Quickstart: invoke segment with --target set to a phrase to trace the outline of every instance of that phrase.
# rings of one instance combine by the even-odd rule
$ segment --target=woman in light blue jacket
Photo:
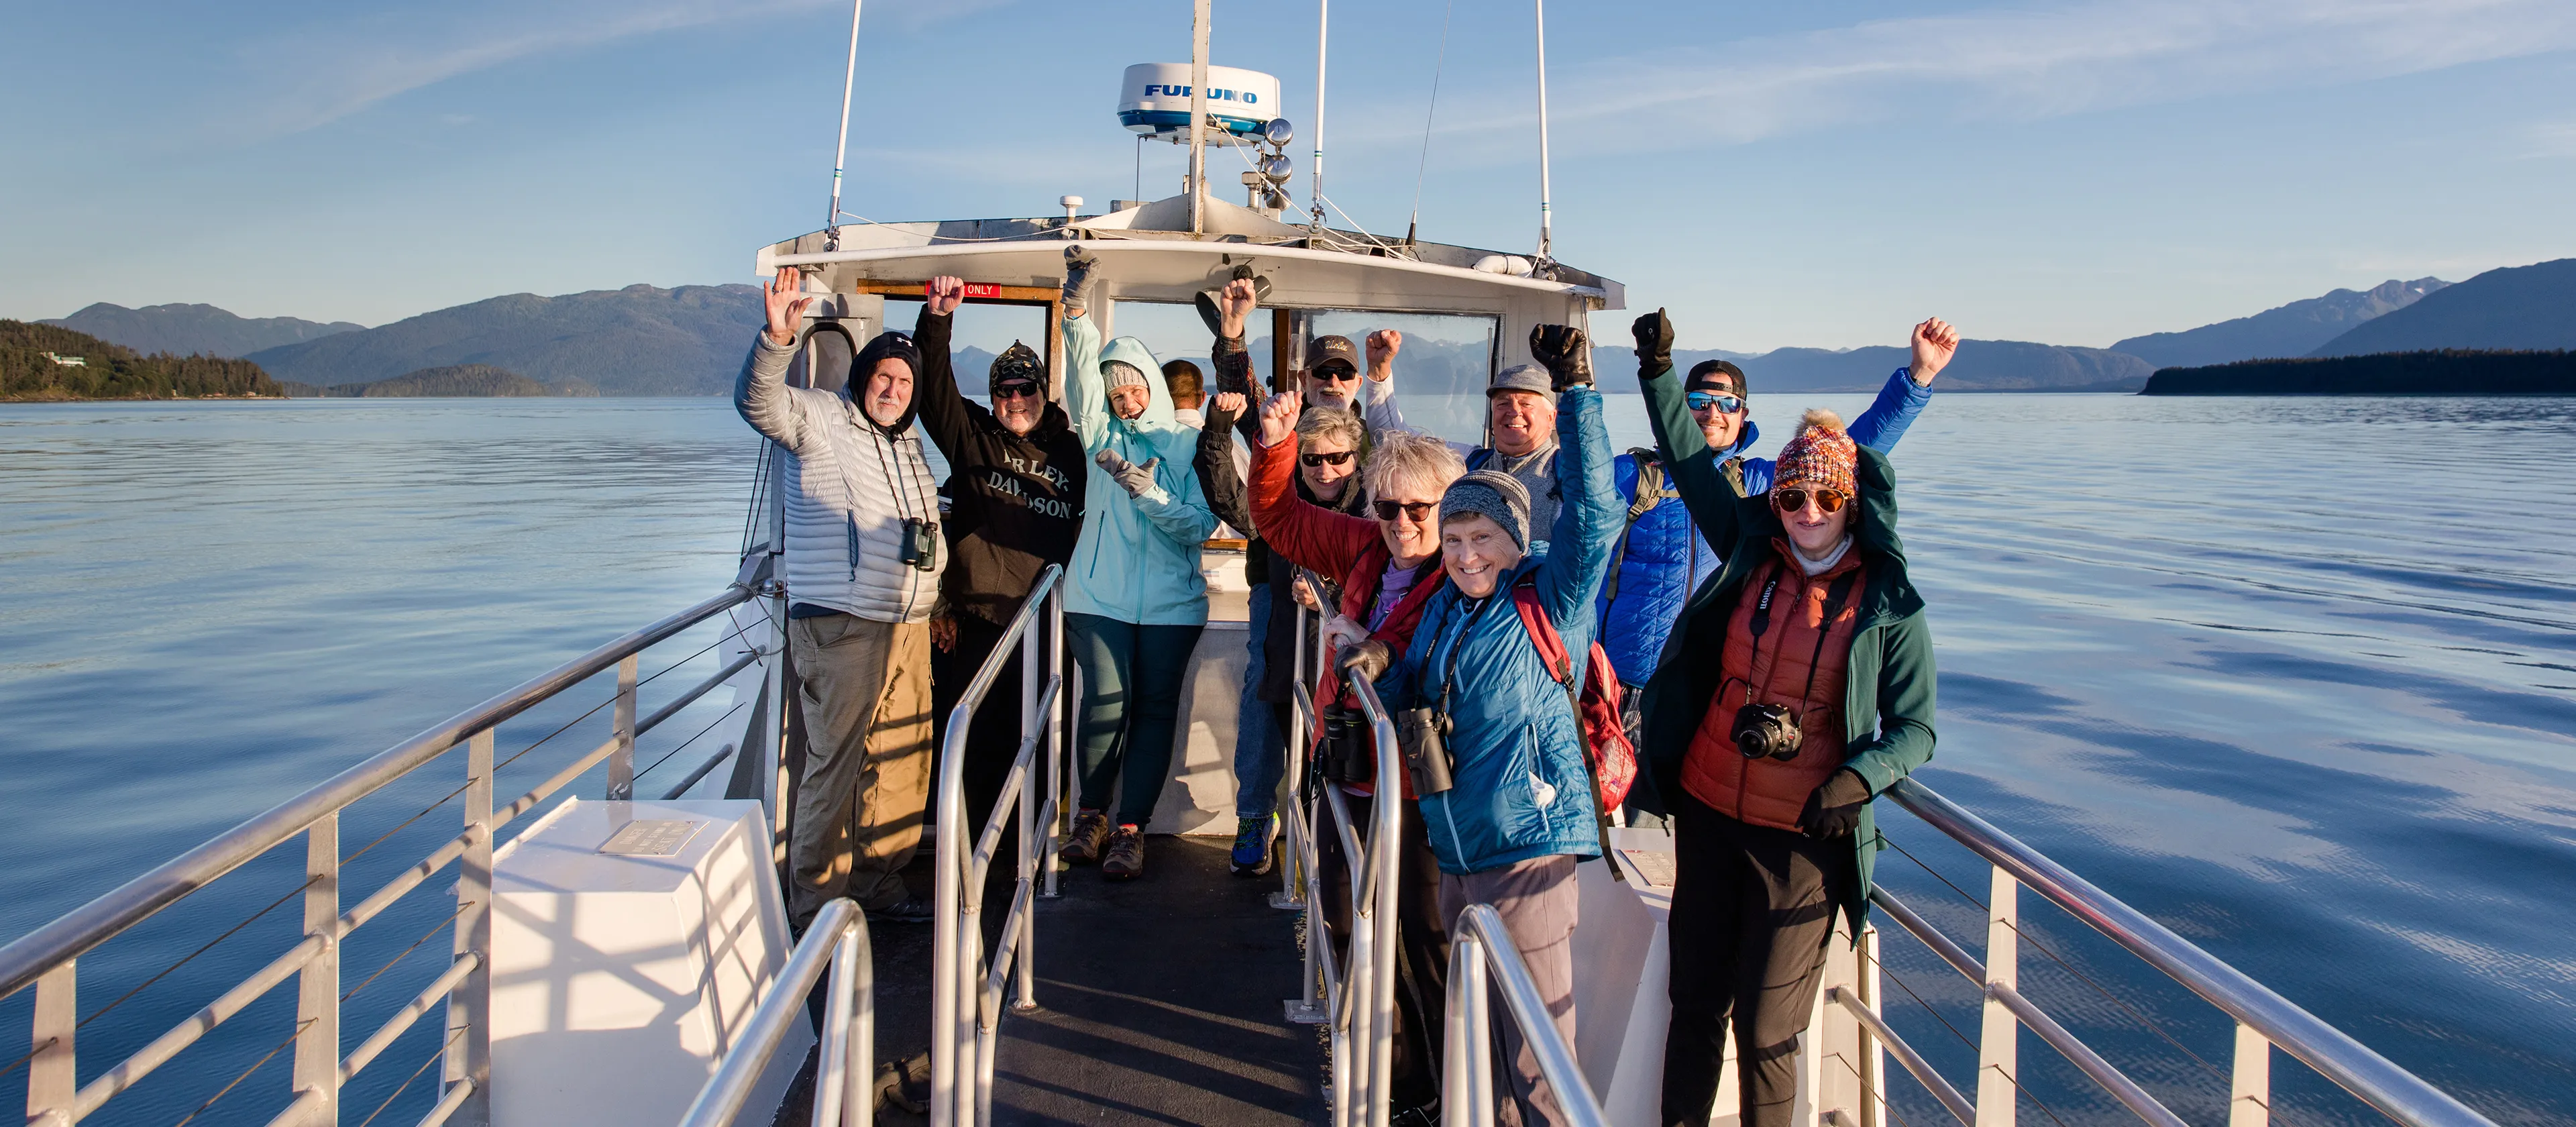
[[[1076,731],[1083,761],[1079,805],[1063,856],[1076,863],[1099,862],[1105,877],[1131,880],[1143,871],[1142,834],[1169,775],[1181,690],[1208,611],[1200,548],[1217,525],[1192,468],[1199,432],[1176,421],[1159,362],[1141,340],[1124,336],[1102,345],[1100,330],[1088,313],[1088,284],[1097,260],[1068,247],[1064,296],[1065,408],[1092,462],[1087,490],[1087,509],[1068,579],[1067,640],[1084,679],[1085,697]]]

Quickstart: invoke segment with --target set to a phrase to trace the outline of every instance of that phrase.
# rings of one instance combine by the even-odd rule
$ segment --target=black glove
[[[1065,275],[1062,285],[1061,299],[1068,316],[1084,313],[1089,309],[1089,294],[1099,260],[1086,252],[1078,243],[1065,248]]]
[[[1338,667],[1347,680],[1354,677],[1374,681],[1385,672],[1391,661],[1391,651],[1383,640],[1366,639],[1344,647],[1340,654]]]
[[[1589,384],[1592,379],[1588,350],[1583,329],[1564,325],[1543,324],[1532,327],[1530,346],[1533,357],[1551,373],[1551,388],[1560,392],[1577,385]]]
[[[1855,832],[1860,815],[1872,798],[1866,782],[1855,772],[1846,768],[1838,770],[1812,792],[1799,819],[1799,825],[1809,836],[1821,839],[1848,836]]]
[[[1661,375],[1672,367],[1671,353],[1674,337],[1673,327],[1663,308],[1659,308],[1655,313],[1639,316],[1632,325],[1635,353],[1641,378],[1651,379]]]

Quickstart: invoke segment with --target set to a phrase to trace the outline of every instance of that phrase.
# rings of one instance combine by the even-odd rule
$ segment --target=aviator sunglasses
[[[1789,488],[1785,489],[1775,489],[1772,493],[1773,502],[1780,511],[1786,513],[1797,513],[1806,507],[1811,493],[1819,510],[1828,515],[1838,512],[1847,502],[1843,495],[1833,490]]]
[[[1400,512],[1418,523],[1428,519],[1437,506],[1438,502],[1399,502],[1391,500],[1378,500],[1373,502],[1373,511],[1379,520],[1393,522]]]
[[[1310,468],[1325,465],[1341,466],[1347,463],[1355,456],[1353,451],[1339,451],[1337,452],[1304,453],[1299,456],[1303,465]]]
[[[1687,393],[1686,400],[1691,410],[1706,410],[1713,407],[1722,412],[1731,414],[1741,411],[1744,406],[1744,400],[1736,395],[1699,391]]]

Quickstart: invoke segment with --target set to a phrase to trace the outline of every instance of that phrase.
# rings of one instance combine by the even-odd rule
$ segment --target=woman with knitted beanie
[[[1669,920],[1671,1014],[1662,1079],[1661,1122],[1702,1127],[1711,1119],[1729,1024],[1736,1036],[1743,1127],[1788,1127],[1796,1090],[1795,1055],[1812,1008],[1837,912],[1860,934],[1878,838],[1869,803],[1933,754],[1935,669],[1923,600],[1910,583],[1896,527],[1894,477],[1884,454],[1856,444],[1833,412],[1811,409],[1779,457],[1770,490],[1747,498],[1727,483],[1691,415],[1669,361],[1672,327],[1660,310],[1635,322],[1640,377],[1659,447],[1694,521],[1726,565],[1685,607],[1645,693],[1642,754],[1673,811],[1676,869]]]

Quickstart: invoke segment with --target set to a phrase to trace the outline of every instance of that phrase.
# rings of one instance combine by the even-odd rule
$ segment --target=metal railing
[[[1556,1026],[1497,910],[1480,902],[1464,907],[1450,932],[1441,1104],[1443,1127],[1487,1127],[1496,1122],[1496,1089],[1487,1005],[1486,971],[1491,970],[1510,1015],[1567,1121],[1579,1127],[1606,1127],[1606,1116],[1562,1031]]]
[[[336,1122],[341,1088],[443,1000],[449,1034],[442,1046],[444,1088],[423,1124],[489,1122],[492,855],[499,830],[604,761],[609,762],[607,798],[627,798],[633,789],[635,740],[761,656],[760,647],[638,720],[639,654],[756,597],[753,587],[739,582],[713,598],[631,632],[431,727],[134,879],[0,949],[0,998],[35,987],[27,1083],[28,1123],[65,1127],[83,1120],[289,978],[297,979],[290,1104],[270,1123]],[[76,1054],[78,959],[95,948],[300,834],[306,838],[302,938],[173,1028],[82,1085]],[[341,949],[348,936],[452,863],[458,868],[449,966],[343,1059]],[[460,748],[466,751],[462,785],[430,809],[462,797],[462,831],[345,911],[341,906],[340,815],[346,808]],[[611,737],[512,802],[496,808],[494,748],[497,726],[610,668],[618,670]]]
[[[2404,1127],[2495,1127],[2490,1120],[2050,859],[1913,779],[1890,787],[1884,795],[1991,864],[1985,959],[1980,962],[1883,885],[1873,890],[1872,901],[1947,964],[1979,987],[1983,999],[1974,1100],[1952,1087],[1864,1001],[1839,988],[1829,990],[1825,1002],[1849,1010],[1952,1115],[1968,1127],[2011,1127],[2017,1110],[2019,1033],[2027,1028],[2139,1118],[2158,1127],[2182,1127],[2184,1120],[2041,1009],[2019,988],[2018,953],[2022,939],[2018,895],[2025,885],[2223,1011],[2236,1023],[2228,1112],[2228,1127],[2265,1127],[2271,1115],[2270,1054],[2277,1047]]]
[[[1400,925],[1397,920],[1403,780],[1395,732],[1372,683],[1355,678],[1348,684],[1370,727],[1376,779],[1365,841],[1353,828],[1348,805],[1338,783],[1322,782],[1308,804],[1287,803],[1284,890],[1271,899],[1275,907],[1307,910],[1301,997],[1283,1002],[1290,1022],[1329,1025],[1329,1095],[1333,1127],[1384,1127],[1390,1121],[1397,955]],[[1297,612],[1287,779],[1302,780],[1305,747],[1319,720],[1312,688],[1329,657],[1313,639],[1314,616],[1301,606]],[[1342,960],[1333,959],[1319,908],[1327,904],[1316,833],[1328,810],[1348,871],[1350,930]]]
[[[853,901],[842,897],[824,905],[735,1042],[682,1119],[680,1127],[730,1127],[742,1111],[793,1023],[804,1019],[806,998],[829,967],[828,1002],[817,1066],[809,1127],[870,1127],[875,1103],[873,954],[863,912]]]
[[[941,756],[935,803],[936,870],[930,1120],[934,1127],[957,1127],[989,1121],[1003,989],[1017,980],[1013,1010],[1034,1010],[1034,916],[1037,873],[1047,871],[1047,896],[1055,895],[1056,825],[1062,814],[1065,777],[1060,702],[1070,699],[1064,667],[1062,567],[1051,564],[1041,575],[950,714]],[[1017,644],[1021,666],[1021,740],[993,810],[968,850],[962,768],[973,717]],[[989,865],[999,848],[1006,818],[1017,814],[1016,887],[988,968],[985,956],[981,905]],[[1045,799],[1040,807],[1035,761],[1041,747],[1046,757]],[[1045,638],[1032,627],[1044,616]]]

